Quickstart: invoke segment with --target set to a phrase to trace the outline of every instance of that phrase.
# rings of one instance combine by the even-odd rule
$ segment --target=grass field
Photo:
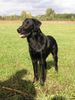
[[[58,74],[56,73],[54,68],[53,65],[53,60],[51,54],[48,58],[47,61],[48,63],[46,81],[44,86],[40,86],[39,82],[37,82],[34,84],[32,83],[33,77],[33,70],[31,60],[28,51],[28,47],[26,39],[23,39],[19,38],[18,34],[16,31],[17,28],[21,25],[21,21],[0,21],[0,100],[30,100],[31,97],[31,100],[49,100],[54,97],[58,99],[51,99],[54,100],[75,100],[75,22],[42,22],[42,24],[41,28],[44,33],[50,35],[54,36],[57,41],[59,49],[59,54],[58,52],[59,58],[59,70]],[[26,97],[22,96],[22,94],[16,93],[12,91],[4,89],[2,89],[2,85],[3,86],[16,89],[26,93]],[[64,99],[59,99],[62,97]]]

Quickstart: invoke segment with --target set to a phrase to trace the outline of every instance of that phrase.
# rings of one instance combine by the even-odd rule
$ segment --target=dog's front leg
[[[44,60],[42,56],[41,57],[41,58],[39,62],[40,64],[41,69],[40,80],[40,84],[43,85],[44,85],[45,79],[45,66],[46,68],[45,64],[46,66],[46,61]]]
[[[33,67],[34,73],[34,77],[33,82],[37,81],[38,79],[38,65],[37,60],[32,60]]]

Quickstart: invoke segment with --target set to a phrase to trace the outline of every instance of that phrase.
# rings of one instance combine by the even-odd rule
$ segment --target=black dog
[[[29,51],[31,58],[33,66],[34,72],[34,83],[37,79],[38,81],[38,60],[41,68],[41,70],[40,83],[43,84],[44,84],[45,78],[46,61],[46,59],[50,52],[52,54],[54,59],[55,65],[55,70],[58,71],[58,63],[57,65],[58,61],[58,57],[57,55],[58,51],[58,47],[55,39],[51,36],[46,36],[41,32],[40,28],[41,22],[36,19],[30,18],[26,18],[28,19],[25,19],[22,25],[23,26],[20,26],[17,30],[21,37],[22,38],[28,37],[27,38],[27,39],[29,47]]]

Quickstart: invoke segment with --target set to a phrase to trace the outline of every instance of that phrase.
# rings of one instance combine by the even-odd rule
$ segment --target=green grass
[[[54,67],[50,68],[52,65],[53,67],[52,62],[53,60],[51,55],[49,56],[47,60],[48,62],[51,61],[48,65],[47,75],[46,77],[46,81],[44,87],[40,86],[39,82],[37,82],[34,84],[32,83],[33,77],[33,70],[31,60],[28,51],[28,47],[26,39],[23,39],[19,38],[18,34],[16,31],[16,30],[21,24],[21,22],[19,21],[0,21],[0,87],[5,86],[17,89],[27,93],[33,96],[32,100],[36,99],[37,100],[50,100],[50,98],[54,98],[55,95],[57,99],[55,100],[61,100],[61,95],[63,99],[64,100],[68,100],[75,99],[75,23],[61,22],[60,23],[56,22],[43,22],[42,26],[41,27],[42,31],[47,35],[51,35],[55,37],[57,41],[59,49],[59,54],[58,52],[59,60],[59,70],[58,75],[55,71]],[[4,90],[3,90],[0,88],[0,100],[30,100],[31,97],[27,96],[25,98],[19,94],[15,93],[11,93],[10,91]],[[51,62],[51,66],[50,64]],[[28,98],[30,99],[27,99]],[[65,98],[67,99],[64,99]]]

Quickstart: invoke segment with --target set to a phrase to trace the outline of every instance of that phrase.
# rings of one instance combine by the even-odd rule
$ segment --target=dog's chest
[[[41,38],[34,39],[36,38],[32,38],[30,39],[30,43],[29,43],[31,48],[32,48],[36,50],[41,48],[42,44],[41,42],[43,42],[39,39]]]

